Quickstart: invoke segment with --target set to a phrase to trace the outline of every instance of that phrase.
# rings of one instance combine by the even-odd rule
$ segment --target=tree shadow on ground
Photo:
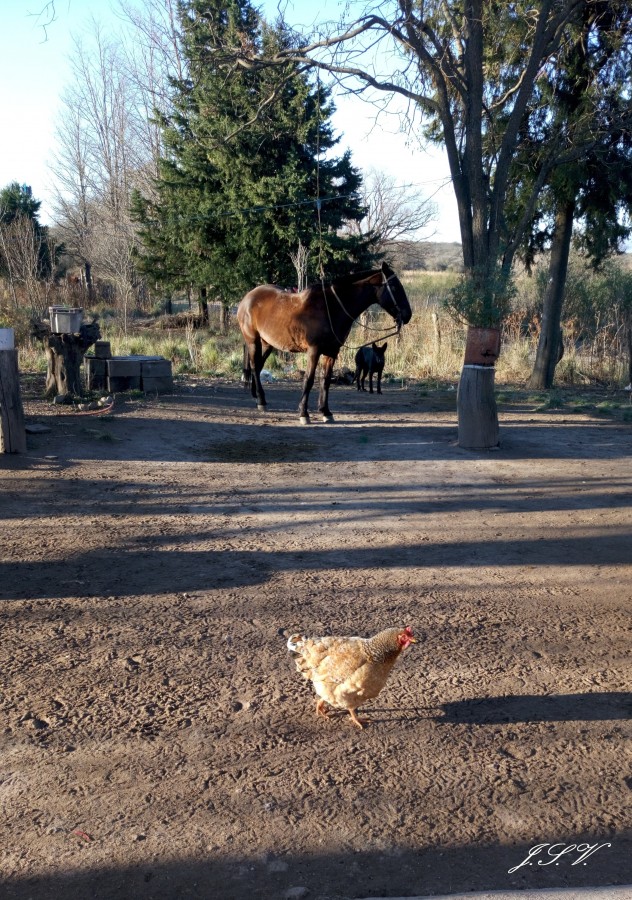
[[[630,556],[630,539],[628,533],[611,531],[607,534],[588,537],[561,538],[549,541],[527,540],[464,541],[452,543],[427,543],[388,547],[376,550],[370,547],[310,551],[208,550],[117,549],[114,559],[112,549],[99,549],[76,554],[71,563],[51,568],[50,560],[0,562],[0,600],[30,600],[54,597],[86,597],[126,595],[155,595],[267,584],[275,574],[291,571],[325,572],[342,568],[388,570],[394,566],[417,569],[421,566],[428,569],[445,564],[446,559],[457,560],[460,567],[502,567],[514,565],[555,565],[564,553],[566,566],[582,566],[589,557],[592,565],[622,565],[628,563]],[[198,533],[187,536],[190,542],[205,539]],[[174,542],[167,537],[163,544],[169,548]]]
[[[204,859],[187,859],[164,862],[149,858],[129,867],[85,867],[77,871],[4,881],[4,900],[57,900],[74,897],[89,900],[182,900],[188,898],[211,900],[280,900],[292,888],[304,887],[306,892],[295,896],[308,896],[314,900],[443,894],[471,891],[625,885],[632,881],[632,835],[628,832],[614,835],[537,835],[529,842],[504,845],[414,848],[406,845],[405,835],[394,835],[393,847],[357,852],[334,851],[318,853],[292,852],[275,857],[271,854],[249,858],[206,854]],[[528,860],[534,846],[543,845],[541,849]],[[331,843],[335,845],[336,835],[331,835]]]
[[[480,698],[452,702],[440,705],[443,715],[436,717],[437,724],[492,724],[567,721],[591,721],[628,720],[632,718],[632,692],[593,692],[589,693],[550,695],[546,696],[526,695]]]

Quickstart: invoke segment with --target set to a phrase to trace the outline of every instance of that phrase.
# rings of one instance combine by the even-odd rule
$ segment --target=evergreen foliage
[[[618,249],[630,233],[630,213],[632,209],[632,135],[631,66],[632,6],[627,2],[585,4],[582,19],[569,34],[568,39],[544,78],[537,82],[520,149],[513,163],[514,183],[506,207],[507,221],[514,222],[523,214],[538,174],[544,168],[550,169],[525,236],[521,254],[529,268],[538,253],[550,246],[555,230],[556,213],[566,205],[578,226],[576,242],[596,266]],[[551,166],[546,161],[552,156],[564,160],[563,164]]]
[[[188,65],[188,78],[173,83],[172,112],[160,118],[164,148],[154,197],[133,196],[132,212],[139,225],[143,247],[138,260],[141,269],[169,289],[191,285],[210,288],[212,296],[232,304],[257,283],[297,284],[296,272],[290,258],[300,242],[310,250],[310,275],[319,278],[321,261],[327,278],[355,268],[367,268],[373,261],[369,238],[341,233],[345,222],[362,220],[364,213],[358,194],[362,179],[347,153],[337,157],[329,155],[337,143],[330,122],[333,110],[329,91],[311,80],[295,63],[251,71],[236,67],[227,73],[219,64],[227,49],[249,44],[264,56],[273,54],[291,40],[285,30],[267,25],[247,0],[186,0],[181,9],[182,51]],[[316,199],[320,199],[320,232]]]
[[[12,182],[0,191],[0,221],[4,224],[10,224],[19,214],[24,215],[40,228],[38,217],[41,202],[34,198],[31,187],[27,185],[21,185],[17,182]]]

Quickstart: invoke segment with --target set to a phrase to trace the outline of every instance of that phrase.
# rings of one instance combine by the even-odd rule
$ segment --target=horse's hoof
[[[309,416],[301,416],[299,421],[301,425],[306,425],[310,423],[310,419]]]
[[[333,415],[323,415],[322,419],[323,423],[333,423],[334,419]]]
[[[265,412],[267,408],[268,407],[264,404],[257,404],[257,410],[261,412]]]

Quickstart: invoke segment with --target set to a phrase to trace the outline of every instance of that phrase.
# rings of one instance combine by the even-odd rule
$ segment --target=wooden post
[[[2,349],[0,353],[0,452],[7,453],[26,453],[26,435],[23,409],[20,391],[18,363],[18,351],[14,349]]]
[[[441,328],[438,315],[434,310],[431,315],[433,325],[434,341],[434,352],[437,357],[441,349]]]
[[[494,393],[494,382],[495,370],[493,366],[485,366],[465,364],[462,370],[457,396],[458,428],[458,445],[464,449],[479,450],[496,448],[499,443],[499,430],[497,408]]]

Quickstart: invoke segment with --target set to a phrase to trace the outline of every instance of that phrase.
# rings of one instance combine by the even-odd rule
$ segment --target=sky
[[[14,181],[31,186],[35,198],[42,201],[40,219],[45,224],[52,222],[49,201],[52,176],[49,167],[55,151],[55,128],[62,111],[60,97],[69,80],[69,59],[73,36],[82,34],[92,17],[108,29],[120,27],[115,0],[54,0],[55,20],[48,24],[47,0],[0,0],[0,188]],[[420,237],[435,241],[460,242],[456,204],[450,182],[447,162],[441,150],[426,151],[407,135],[399,131],[397,117],[389,116],[375,120],[375,110],[360,97],[336,97],[337,111],[333,120],[334,129],[341,137],[337,150],[351,149],[353,164],[365,171],[376,169],[393,177],[397,184],[413,184],[425,198],[431,198],[438,208],[437,218]],[[285,0],[285,15],[290,24],[311,23],[314,18],[314,0]],[[320,0],[317,7],[320,16],[334,17],[339,0]],[[265,0],[260,4],[269,18],[273,18],[277,0]]]

